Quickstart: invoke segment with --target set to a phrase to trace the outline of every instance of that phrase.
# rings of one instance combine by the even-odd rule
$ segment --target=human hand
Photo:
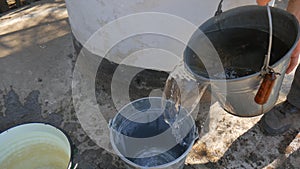
[[[299,41],[296,47],[291,56],[291,59],[288,67],[286,71],[286,74],[288,74],[292,72],[298,64],[298,62],[300,51],[300,41]]]
[[[299,41],[296,47],[291,56],[290,62],[286,71],[286,74],[288,74],[292,72],[298,64],[298,62],[300,51],[300,41]],[[300,0],[296,1],[289,1],[288,7],[287,10],[288,11],[296,16],[299,21],[300,21],[300,17],[299,8]],[[261,6],[265,6],[272,0],[256,0],[257,4]]]
[[[265,6],[272,0],[256,0],[257,4],[261,6]]]
[[[298,61],[300,52],[300,41],[299,41],[291,56],[291,59],[288,67],[286,73],[288,74],[293,71],[296,66],[298,65]],[[287,6],[287,11],[294,15],[297,19],[300,24],[300,0],[289,0],[288,7]]]

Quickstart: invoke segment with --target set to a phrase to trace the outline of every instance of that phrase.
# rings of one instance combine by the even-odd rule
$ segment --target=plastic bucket
[[[173,132],[169,125],[164,120],[162,113],[162,100],[158,97],[152,97],[148,98],[143,98],[130,103],[120,110],[116,116],[110,122],[110,137],[113,148],[120,157],[123,160],[130,165],[137,168],[183,168],[186,157],[198,136],[194,121],[191,116],[187,116],[186,112],[183,108],[179,114],[183,119],[178,130],[182,138],[182,142],[178,143],[175,137],[172,133]]]
[[[20,125],[7,130],[0,134],[0,168],[3,169],[62,169],[67,169],[71,158],[71,149],[69,141],[62,131],[50,125],[41,123],[30,123],[28,124]]]

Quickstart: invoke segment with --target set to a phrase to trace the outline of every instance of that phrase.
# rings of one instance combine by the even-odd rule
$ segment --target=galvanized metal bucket
[[[188,116],[186,111],[183,108],[180,113],[183,120],[180,126],[180,133],[183,139],[183,143],[177,143],[176,139],[172,133],[169,125],[164,121],[164,117],[162,113],[162,99],[158,97],[151,97],[149,98],[143,98],[135,101],[125,106],[119,112],[110,123],[110,137],[112,146],[115,151],[120,157],[123,160],[130,165],[130,168],[150,168],[179,169],[184,167],[185,160],[195,141],[198,137],[197,129],[191,116]]]
[[[199,58],[195,56],[194,47],[196,50],[201,43],[201,38],[203,38],[203,34],[195,33],[190,40],[189,45],[184,54],[185,67],[190,73],[194,75],[199,82],[210,82],[211,86],[215,89],[213,94],[217,99],[225,110],[234,115],[246,117],[256,116],[268,111],[274,106],[278,98],[284,75],[290,60],[290,57],[299,39],[299,24],[296,18],[286,11],[276,8],[271,9],[273,24],[274,36],[282,42],[283,46],[274,44],[272,53],[275,55],[271,57],[271,67],[277,72],[282,75],[278,76],[268,102],[263,107],[254,102],[254,98],[262,80],[260,72],[267,50],[261,51],[256,50],[262,46],[267,46],[268,42],[268,32],[269,28],[267,11],[267,7],[255,6],[245,6],[233,9],[222,13],[208,20],[199,28],[208,38],[216,49],[224,66],[244,66],[251,68],[254,72],[245,76],[232,79],[215,79],[209,77],[205,69],[206,65],[203,64]],[[252,36],[246,32],[249,30],[254,30],[265,33],[265,35],[260,35]],[[251,42],[253,46],[257,45],[257,48],[254,48],[247,53],[242,52]],[[218,88],[219,84],[225,82],[227,86],[225,92],[222,88]],[[231,29],[231,33],[225,32],[214,36],[214,32],[228,30]],[[235,39],[236,35],[241,37],[245,35],[244,39],[237,42]],[[266,36],[263,41],[257,40],[262,36]],[[198,53],[205,55],[205,51],[195,51]],[[204,70],[201,74],[195,68]],[[236,28],[239,32],[233,33]]]
[[[0,169],[17,169],[21,168],[32,169],[44,168],[59,169],[67,169],[69,165],[71,157],[71,149],[69,141],[62,131],[50,125],[41,123],[30,123],[28,124],[20,125],[7,130],[0,134]]]

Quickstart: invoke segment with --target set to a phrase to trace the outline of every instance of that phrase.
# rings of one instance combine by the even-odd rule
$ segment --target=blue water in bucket
[[[182,139],[180,143],[177,142],[175,137],[172,133],[172,130],[169,125],[165,122],[162,109],[161,98],[157,97],[151,97],[149,98],[143,98],[135,101],[125,106],[119,112],[110,123],[111,138],[111,142],[114,149],[121,158],[123,160],[132,166],[140,168],[182,168],[186,157],[189,151],[190,151],[195,140],[198,136],[194,121],[191,116],[187,116],[187,112],[183,109],[181,110],[182,120],[179,130],[182,136]]]

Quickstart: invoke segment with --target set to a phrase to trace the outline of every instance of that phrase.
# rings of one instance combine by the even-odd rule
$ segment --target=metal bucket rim
[[[41,127],[39,126],[50,128],[56,131],[60,136],[64,137],[65,141],[67,141],[68,145],[67,150],[68,148],[68,155],[67,153],[69,159],[68,160],[68,166],[67,166],[68,168],[72,159],[72,149],[70,140],[66,134],[63,131],[56,127],[50,124],[37,122],[33,122],[35,123],[27,123],[18,125],[10,128],[0,133],[0,140],[6,136],[8,134],[10,134],[17,130],[19,130],[21,128],[34,126]]]
[[[113,150],[115,151],[120,158],[128,164],[132,165],[132,166],[145,169],[149,169],[154,168],[152,169],[158,168],[162,168],[174,165],[175,164],[186,157],[192,148],[195,142],[198,137],[198,134],[196,134],[197,136],[192,139],[191,143],[182,155],[181,155],[175,160],[168,163],[156,166],[150,167],[141,166],[133,162],[128,159],[123,155],[121,153],[116,146],[115,143],[112,132],[113,132],[114,128],[112,127],[114,123],[116,118],[120,113],[122,111],[128,106],[129,106],[133,103],[143,100],[150,99],[157,99],[161,100],[162,97],[143,97],[145,98],[141,98],[129,103],[122,107],[114,117],[109,123],[110,135],[110,139]],[[197,128],[195,123],[192,119],[193,125],[192,129],[195,130],[191,132],[197,133]],[[190,114],[189,117],[191,117]]]
[[[133,162],[128,159],[123,155],[120,152],[116,146],[112,135],[112,130],[110,130],[110,136],[111,144],[113,149],[122,160],[131,165],[135,167],[137,167],[147,169],[163,168],[166,167],[171,166],[175,164],[186,157],[192,148],[194,144],[197,137],[193,139],[193,140],[189,146],[184,153],[177,158],[175,158],[177,159],[168,163],[156,166],[150,167],[141,166]],[[197,130],[195,126],[193,127],[195,131]]]
[[[225,81],[228,82],[235,82],[242,81],[249,78],[256,77],[260,77],[261,72],[257,72],[253,74],[237,78],[231,79],[212,79],[201,76],[193,72],[187,64],[188,63],[184,62],[184,66],[188,71],[190,73],[197,79],[199,79],[203,81],[208,81],[218,83],[218,82],[221,83]],[[288,57],[290,56],[290,55],[296,47],[299,42],[300,36],[300,25],[296,23],[297,35],[294,42],[294,43],[286,54],[283,56],[276,62],[272,65],[270,66],[273,68],[277,67],[280,63]],[[260,8],[264,8],[263,6],[253,5],[247,5],[245,6],[237,7],[221,13],[220,15],[223,16],[224,14],[227,15],[231,13],[233,13],[238,10],[243,12],[252,10]],[[279,8],[271,7],[271,11],[277,11],[287,16],[290,16],[292,20],[299,23],[295,16],[284,10]],[[199,27],[201,31],[201,26],[209,22],[214,20],[216,17],[220,17],[221,16],[217,16],[210,18],[202,24]],[[184,58],[186,58],[185,55]]]

